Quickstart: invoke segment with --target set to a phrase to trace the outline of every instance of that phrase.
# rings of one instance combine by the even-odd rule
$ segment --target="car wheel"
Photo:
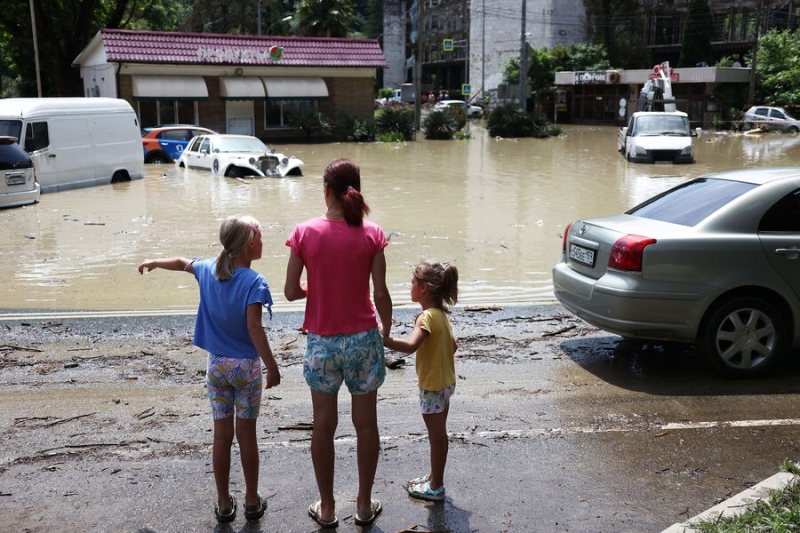
[[[698,344],[709,363],[724,376],[742,378],[753,377],[763,374],[779,362],[786,339],[786,328],[779,312],[776,307],[766,300],[756,297],[737,297],[722,303],[714,308],[707,317],[699,333]]]
[[[798,131],[798,127],[794,126],[790,126],[787,131],[790,133],[795,134],[797,134],[799,130]]]
[[[243,178],[245,174],[245,173],[241,168],[233,166],[232,166],[227,169],[227,170],[225,174],[226,177],[239,178]]]
[[[170,162],[170,159],[164,154],[157,153],[150,155],[149,153],[146,163],[155,164],[166,164]]]
[[[744,129],[748,131],[753,129],[754,128],[754,124],[751,122],[745,122],[744,125]]]
[[[216,174],[219,172],[219,161],[217,160],[215,160],[212,165],[213,173]]]

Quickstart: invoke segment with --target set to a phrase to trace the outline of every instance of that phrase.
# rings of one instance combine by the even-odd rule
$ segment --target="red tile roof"
[[[289,66],[387,68],[387,63],[377,40],[368,39],[320,38],[304,37],[238,35],[102,29],[100,32],[108,62],[197,65],[272,65]],[[272,46],[283,47],[282,56],[279,61],[270,56],[270,50]]]

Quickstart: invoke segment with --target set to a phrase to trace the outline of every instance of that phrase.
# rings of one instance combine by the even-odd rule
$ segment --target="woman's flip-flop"
[[[322,528],[334,528],[338,527],[339,523],[338,517],[334,516],[334,519],[331,521],[326,521],[322,519],[320,512],[321,502],[319,501],[310,506],[308,510],[309,516]]]
[[[365,512],[369,514],[365,518],[361,511],[357,511],[355,518],[355,524],[360,525],[368,525],[374,523],[378,516],[382,510],[382,505],[380,501],[372,499],[371,502],[371,509]]]

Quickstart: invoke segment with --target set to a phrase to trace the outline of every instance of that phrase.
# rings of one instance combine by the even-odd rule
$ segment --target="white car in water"
[[[202,170],[228,177],[271,177],[302,176],[303,161],[293,156],[288,157],[269,148],[260,139],[248,135],[214,134],[212,135],[200,135],[193,138],[176,162],[177,167]]]

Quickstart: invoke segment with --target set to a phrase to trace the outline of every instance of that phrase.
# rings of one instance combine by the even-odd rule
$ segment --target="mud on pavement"
[[[258,426],[261,460],[260,489],[270,505],[262,521],[246,522],[241,514],[231,525],[218,525],[212,512],[215,495],[210,459],[212,423],[204,387],[205,353],[192,345],[193,315],[79,317],[79,313],[12,316],[7,310],[0,321],[0,522],[5,530],[37,532],[129,531],[134,532],[240,531],[305,532],[317,529],[305,511],[317,497],[309,450],[312,421],[309,393],[301,375],[305,345],[301,313],[278,313],[264,325],[282,372],[282,385],[266,391]],[[341,531],[416,532],[573,531],[657,531],[679,519],[686,500],[703,493],[702,482],[667,505],[668,510],[652,509],[652,499],[685,483],[685,476],[668,477],[653,458],[630,461],[632,451],[653,448],[654,417],[623,417],[601,412],[588,415],[591,427],[634,428],[620,439],[612,430],[563,430],[570,418],[570,403],[595,397],[605,385],[575,364],[576,355],[565,355],[564,344],[583,339],[587,350],[604,353],[620,341],[581,322],[556,305],[455,308],[451,319],[459,342],[456,365],[458,383],[449,418],[450,452],[446,475],[446,504],[424,504],[406,497],[402,482],[424,473],[428,464],[426,433],[417,405],[414,357],[387,351],[388,376],[379,393],[378,412],[382,449],[373,495],[384,502],[384,512],[372,528],[354,525],[356,485],[355,442],[347,394],[340,394],[337,440],[336,498]],[[416,309],[396,309],[393,336],[409,335]],[[239,496],[244,488],[235,446],[231,490]],[[614,469],[614,479],[602,479],[606,469]]]

